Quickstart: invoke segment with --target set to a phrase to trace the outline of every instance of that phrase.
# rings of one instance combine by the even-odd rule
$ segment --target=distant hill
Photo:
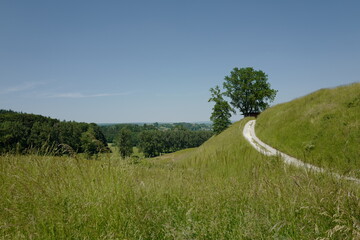
[[[259,116],[256,125],[256,132],[259,138],[268,144],[286,153],[310,163],[320,166],[340,171],[345,174],[350,171],[360,177],[360,83],[353,84],[330,89],[322,89],[308,95],[283,104],[280,104],[266,110]]]

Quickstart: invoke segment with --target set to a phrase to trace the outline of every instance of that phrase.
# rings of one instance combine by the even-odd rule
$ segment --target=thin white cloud
[[[6,94],[10,93],[21,92],[34,89],[37,86],[41,85],[45,85],[47,83],[43,82],[25,82],[25,83],[9,87],[4,89],[5,90],[0,91],[0,94]]]
[[[115,93],[108,93],[90,94],[85,94],[77,92],[73,92],[71,93],[62,93],[50,95],[48,95],[45,97],[52,98],[87,98],[102,97],[117,96],[128,95],[129,95],[133,92]]]
[[[89,98],[104,97],[119,96],[130,95],[138,91],[132,91],[117,93],[97,93],[89,94],[78,92],[51,93],[47,93],[43,91],[36,91],[37,87],[43,85],[49,84],[51,82],[43,82],[37,81],[39,82],[25,82],[22,84],[15,85],[2,89],[0,89],[0,95],[19,93],[28,93],[32,96],[43,98]]]

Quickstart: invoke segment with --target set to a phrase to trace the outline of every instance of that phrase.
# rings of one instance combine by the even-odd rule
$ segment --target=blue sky
[[[307,94],[320,88],[331,87],[360,81],[358,70],[360,65],[360,1],[294,1],[290,0],[258,1],[201,0],[103,1],[1,0],[0,8],[0,108],[39,114],[60,119],[100,123],[111,122],[151,122],[208,121],[211,113],[212,103],[207,103],[210,88],[222,84],[224,77],[235,67],[253,67],[267,73],[272,87],[279,91],[274,104],[288,101]],[[232,120],[240,119],[241,115],[235,115]]]

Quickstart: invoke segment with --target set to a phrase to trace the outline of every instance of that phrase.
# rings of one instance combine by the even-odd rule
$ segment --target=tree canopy
[[[165,131],[175,129],[177,129],[181,127],[191,131],[199,131],[203,130],[206,131],[210,131],[212,127],[210,123],[193,123],[179,122],[177,123],[134,123],[112,124],[100,125],[100,128],[106,138],[107,142],[111,143],[115,142],[122,128],[128,128],[131,132],[132,137],[132,142],[133,146],[137,146],[139,143],[139,136],[141,132],[148,130],[158,130]]]
[[[210,131],[191,131],[180,127],[169,130],[162,131],[160,130],[146,130],[142,132],[139,137],[140,140],[139,145],[140,149],[144,152],[145,156],[150,157],[158,156],[163,153],[168,153],[177,151],[182,149],[189,148],[198,147],[211,137],[214,134]]]
[[[91,155],[101,152],[111,151],[107,146],[107,142],[99,127],[95,124],[61,121],[39,115],[21,113],[5,110],[0,110],[0,154],[5,153],[22,153],[35,152],[39,154],[58,154],[56,155],[79,153],[84,153]]]
[[[225,76],[223,86],[225,90],[224,94],[231,99],[231,105],[235,108],[239,109],[241,113],[245,116],[249,116],[251,114],[260,112],[266,109],[276,96],[277,90],[271,89],[270,83],[268,81],[268,77],[263,71],[259,70],[255,70],[251,67],[244,68],[235,68],[231,71],[229,76]]]
[[[234,111],[228,103],[228,102],[224,100],[223,95],[218,85],[214,88],[210,88],[211,95],[211,99],[210,97],[209,102],[211,101],[215,102],[213,109],[212,115],[211,115],[210,119],[213,123],[213,131],[217,134],[221,133],[224,130],[231,124],[230,118],[231,116],[231,111]]]
[[[122,128],[119,133],[117,140],[117,146],[118,144],[120,154],[122,158],[123,158],[127,157],[131,155],[133,151],[132,136],[131,130],[130,130],[127,128]]]
[[[153,157],[164,153],[168,153],[180,150],[186,148],[198,147],[213,135],[210,124],[200,123],[190,123],[180,122],[178,123],[166,123],[140,124],[114,124],[101,126],[105,136],[109,142],[115,142],[119,148],[120,152],[133,147],[138,147],[140,151],[142,151],[146,157]],[[120,139],[124,139],[121,142]],[[127,153],[131,155],[128,151]]]

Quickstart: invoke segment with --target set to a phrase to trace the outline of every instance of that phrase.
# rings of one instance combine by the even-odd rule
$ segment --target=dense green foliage
[[[131,131],[132,137],[131,136],[132,141],[132,145],[134,146],[138,145],[139,141],[139,135],[142,131],[156,129],[156,127],[152,125],[144,124],[145,125],[135,124],[113,124],[109,125],[100,125],[100,128],[104,134],[105,137],[108,143],[115,143],[117,138],[119,137],[119,132],[120,134],[121,129],[125,128]]]
[[[183,122],[179,122],[177,123],[155,123],[153,124],[157,129],[162,130],[169,130],[173,129],[182,128],[192,131],[210,131],[211,129],[211,124],[209,123],[193,123]]]
[[[133,146],[137,146],[139,143],[139,135],[142,131],[151,130],[170,130],[180,128],[184,128],[188,130],[195,131],[202,131],[211,130],[211,125],[204,123],[189,123],[182,122],[178,123],[164,123],[142,124],[113,124],[99,125],[102,131],[108,142],[115,142],[121,129],[126,128],[131,131],[132,135]]]
[[[256,132],[260,139],[280,150],[302,160],[319,166],[338,171],[342,174],[351,174],[360,177],[360,83],[353,84],[332,89],[322,89],[304,97],[296,99],[288,103],[280,104],[268,109],[259,116],[256,125]]]
[[[115,142],[118,146],[122,145],[126,142],[127,146],[126,149],[130,150],[130,141],[131,143],[131,147],[137,147],[148,157],[153,157],[164,153],[168,153],[188,148],[198,147],[212,136],[213,132],[209,130],[210,128],[208,124],[190,123],[155,123],[153,124],[118,124],[101,126],[101,130],[103,131],[109,142]],[[126,137],[122,132],[123,129],[127,129]],[[205,130],[197,130],[199,129],[207,129]],[[120,147],[120,151],[124,149]]]
[[[119,148],[120,154],[123,158],[127,157],[131,155],[133,150],[132,137],[131,131],[130,130],[126,128],[122,128],[120,131],[116,142]]]
[[[268,76],[264,72],[260,70],[255,70],[250,67],[245,68],[235,68],[231,71],[230,75],[225,77],[225,81],[223,85],[225,90],[225,95],[231,99],[231,103],[234,108],[238,108],[244,116],[248,116],[251,114],[260,112],[264,110],[269,106],[269,102],[273,101],[276,95],[277,91],[271,88],[270,83],[266,80],[268,80]]]
[[[61,121],[38,115],[13,112],[14,111],[0,110],[0,153],[23,153],[34,152],[42,154],[63,154],[86,153],[90,155],[101,152],[108,151],[106,140],[99,127],[95,124],[82,123]]]
[[[213,123],[213,130],[216,134],[220,133],[231,125],[230,116],[231,118],[231,111],[233,112],[234,111],[230,106],[227,101],[224,100],[223,95],[220,91],[221,91],[218,85],[214,88],[210,88],[211,95],[212,95],[208,102],[212,101],[216,103],[215,104],[212,110],[213,110],[210,119]]]
[[[139,145],[140,149],[144,152],[145,156],[150,157],[158,156],[163,153],[168,153],[177,151],[182,149],[198,147],[211,137],[214,134],[210,131],[190,131],[186,129],[182,128],[177,128],[165,131],[155,130],[149,130],[141,132],[139,139],[140,139]]]
[[[359,239],[360,235],[360,193],[359,186],[324,174],[315,174],[283,164],[282,160],[263,156],[251,147],[241,135],[246,119],[231,126],[222,133],[212,138],[197,149],[185,150],[153,159],[145,159],[136,165],[129,161],[118,161],[119,157],[118,151],[108,154],[102,154],[98,161],[87,161],[81,158],[38,156],[33,155],[23,156],[6,155],[0,157],[0,239],[167,239],[205,239],[209,240],[240,239]]]

